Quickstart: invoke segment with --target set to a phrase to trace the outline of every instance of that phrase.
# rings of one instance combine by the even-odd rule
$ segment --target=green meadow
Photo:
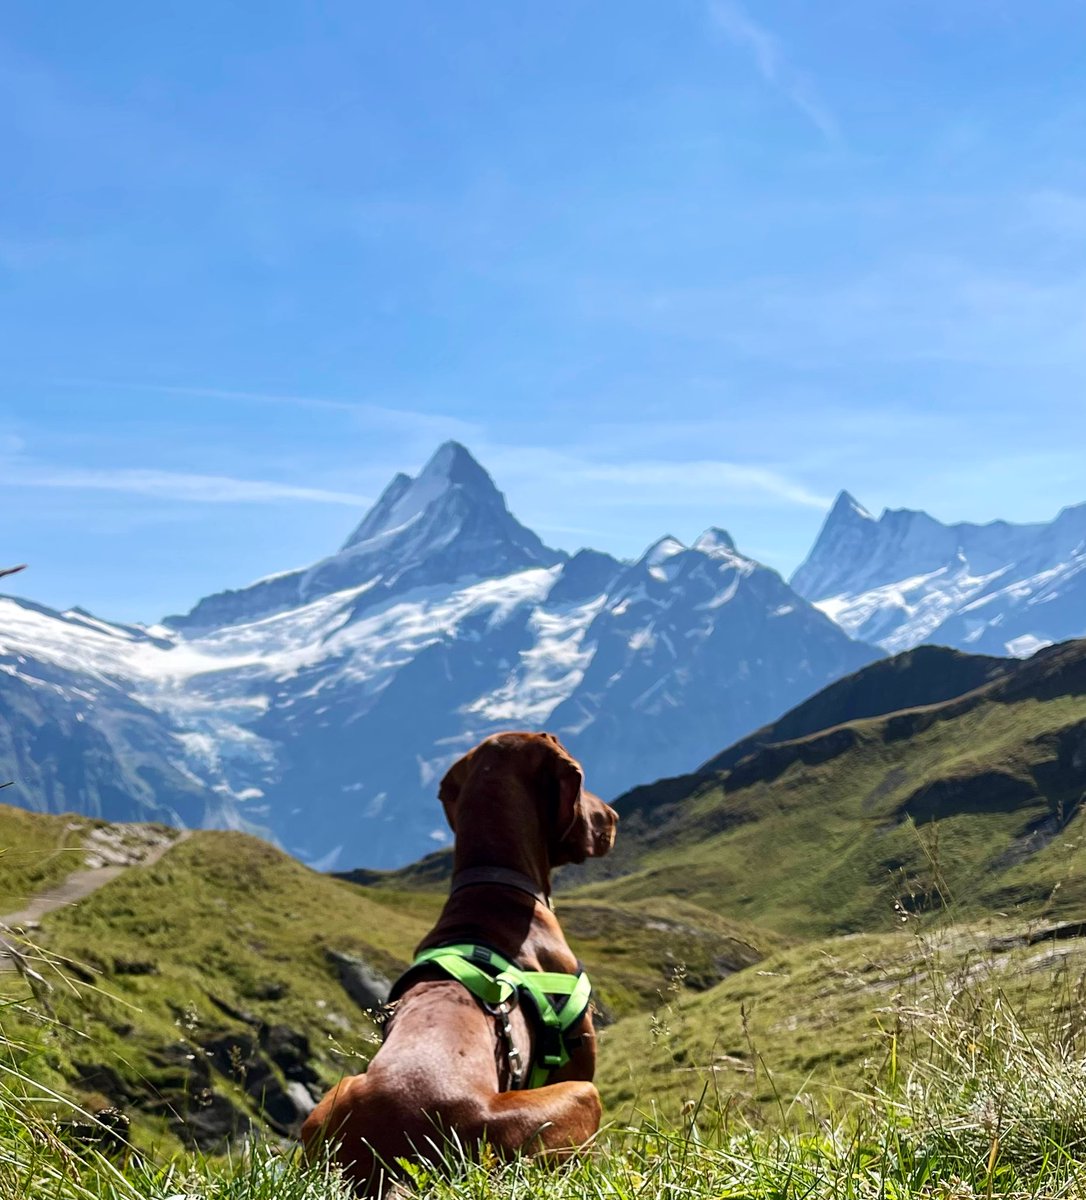
[[[615,859],[560,878],[557,914],[595,982],[605,1126],[591,1152],[562,1168],[451,1159],[442,1169],[414,1167],[413,1190],[432,1197],[935,1197],[1086,1196],[1086,816],[1086,693],[1081,642],[1034,666],[984,680],[963,695],[895,709],[894,687],[850,713],[858,685],[814,729],[770,730],[691,776],[639,789],[626,798]],[[246,834],[201,832],[175,841],[152,866],[131,866],[77,904],[52,912],[17,937],[17,969],[0,972],[0,1197],[321,1197],[342,1194],[332,1171],[298,1163],[294,1137],[303,1107],[343,1073],[362,1070],[380,1038],[366,988],[379,990],[403,968],[443,902],[442,862],[356,881],[319,874]],[[133,831],[0,807],[0,895],[6,912],[63,880],[104,837],[133,838]],[[101,1127],[115,1109],[129,1122],[120,1142]],[[896,686],[924,701],[924,687],[899,671]]]

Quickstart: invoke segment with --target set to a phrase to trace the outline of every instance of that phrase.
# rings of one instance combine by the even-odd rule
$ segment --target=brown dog
[[[303,1126],[302,1139],[310,1157],[326,1142],[360,1194],[380,1195],[397,1173],[396,1158],[437,1160],[450,1135],[469,1148],[485,1141],[503,1156],[523,1152],[563,1156],[587,1142],[598,1130],[602,1107],[593,1079],[596,1051],[591,1014],[586,1010],[564,1040],[569,1060],[532,1090],[509,1090],[526,1081],[528,1065],[539,1061],[542,1030],[519,1003],[509,1011],[484,1004],[438,966],[426,963],[405,975],[384,1042],[364,1074],[346,1078],[325,1096]],[[441,783],[439,795],[455,837],[453,888],[436,926],[419,946],[419,952],[460,943],[488,948],[523,970],[575,974],[580,968],[549,905],[551,868],[609,852],[618,818],[612,809],[583,788],[583,770],[552,734],[506,733],[490,737],[453,765]]]

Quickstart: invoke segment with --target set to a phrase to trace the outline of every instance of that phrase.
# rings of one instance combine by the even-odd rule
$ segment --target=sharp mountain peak
[[[454,493],[459,493],[473,503],[508,514],[504,498],[487,472],[461,443],[449,439],[439,447],[414,478],[400,471],[394,476],[377,501],[341,547],[345,551],[406,526],[435,505],[442,503]]]
[[[228,591],[205,598],[187,616],[165,618],[167,626],[203,630],[263,618],[338,591],[366,585],[365,606],[416,587],[450,583],[458,579],[500,577],[533,567],[551,567],[567,559],[566,553],[552,549],[515,518],[489,474],[462,444],[451,440],[441,444],[415,477],[398,471],[340,549],[308,567],[265,578],[236,591]]]
[[[875,520],[874,515],[847,490],[842,489],[838,494],[827,516],[827,524],[844,519],[849,519],[858,517],[865,520]]]

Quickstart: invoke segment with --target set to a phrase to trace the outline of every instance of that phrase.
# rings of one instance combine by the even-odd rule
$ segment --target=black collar
[[[495,884],[513,888],[533,897],[537,901],[550,908],[552,907],[548,889],[539,887],[527,874],[511,869],[502,867],[475,867],[456,872],[452,877],[450,895],[464,888],[488,884]]]

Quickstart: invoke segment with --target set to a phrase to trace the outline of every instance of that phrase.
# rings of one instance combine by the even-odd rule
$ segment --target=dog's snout
[[[613,848],[617,831],[618,815],[613,808],[599,800],[592,819],[594,847],[594,856],[601,856],[606,854]]]

